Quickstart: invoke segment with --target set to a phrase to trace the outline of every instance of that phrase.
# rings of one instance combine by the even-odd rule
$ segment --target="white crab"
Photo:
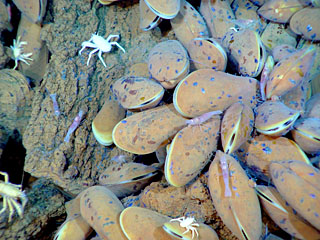
[[[11,222],[15,209],[20,217],[21,219],[23,216],[23,211],[28,199],[27,198],[25,194],[21,189],[22,186],[20,185],[10,183],[9,180],[8,174],[4,172],[0,172],[0,174],[4,176],[5,181],[0,181],[0,195],[2,195],[3,199],[3,207],[0,212],[0,214],[1,214],[6,211],[6,210],[9,206],[9,212],[10,210],[8,222]],[[18,198],[19,202],[16,200]]]
[[[186,228],[186,231],[182,233],[184,234],[190,231],[192,232],[192,239],[194,238],[194,234],[195,232],[198,238],[199,235],[197,229],[194,227],[199,227],[199,224],[195,221],[194,217],[179,217],[181,218],[171,219],[170,222],[174,221],[178,221],[180,223],[180,227]]]
[[[20,42],[20,36],[18,36],[18,38],[13,40],[13,46],[10,46],[11,49],[13,54],[12,59],[15,60],[15,65],[13,69],[16,69],[18,65],[18,61],[21,61],[27,64],[27,65],[31,65],[26,61],[29,60],[31,61],[34,60],[29,57],[33,54],[31,53],[23,53],[23,45],[27,45],[27,42],[23,41]]]
[[[86,47],[95,48],[89,53],[89,57],[87,61],[87,65],[89,65],[90,57],[91,59],[92,54],[98,51],[99,51],[98,54],[99,59],[101,60],[105,68],[107,66],[102,58],[102,52],[110,52],[112,47],[112,45],[116,45],[118,47],[125,53],[125,49],[118,44],[117,42],[111,41],[109,40],[112,38],[119,38],[119,35],[109,35],[106,40],[101,36],[94,34],[92,34],[91,39],[90,37],[89,41],[84,41],[82,44],[82,48],[79,52],[79,55],[81,55],[81,53]]]

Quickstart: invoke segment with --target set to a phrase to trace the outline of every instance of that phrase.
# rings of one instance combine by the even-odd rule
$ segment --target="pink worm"
[[[193,118],[189,120],[186,120],[186,124],[191,125],[199,125],[204,122],[211,118],[213,115],[217,115],[222,113],[223,112],[219,110],[217,111],[213,111],[205,113],[197,117]]]
[[[52,98],[54,112],[57,117],[60,115],[59,107],[56,99],[56,94],[50,94],[51,100]]]
[[[79,125],[84,113],[81,109],[78,114],[75,118],[73,122],[69,128],[67,134],[64,139],[64,142],[69,142],[71,134],[72,134]]]
[[[229,171],[228,166],[225,155],[223,155],[220,159],[220,163],[222,171],[222,175],[224,180],[225,188],[225,197],[231,197],[231,191],[229,185]]]

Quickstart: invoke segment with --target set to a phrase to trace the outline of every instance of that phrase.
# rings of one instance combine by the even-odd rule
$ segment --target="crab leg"
[[[121,36],[117,35],[109,35],[107,39],[105,40],[109,42],[111,38],[118,38]]]
[[[95,49],[89,53],[89,56],[87,62],[87,67],[89,64],[89,62],[91,58],[92,54],[93,54],[99,50],[97,47],[96,49]]]
[[[125,53],[125,49],[124,48],[120,46],[121,45],[116,42],[110,42],[111,45],[115,45],[119,48]]]
[[[5,213],[5,211],[7,208],[7,197],[5,196],[3,196],[3,207],[0,212],[0,216],[4,211]]]
[[[101,60],[104,66],[105,68],[106,66],[106,65],[102,57],[102,51],[100,50],[98,54],[99,59]]]
[[[10,198],[7,199],[8,203],[7,201],[9,208],[9,217],[8,222],[11,222],[13,214],[14,214],[14,209],[12,205],[11,200]]]

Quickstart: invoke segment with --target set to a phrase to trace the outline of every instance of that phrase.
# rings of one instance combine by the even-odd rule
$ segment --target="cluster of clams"
[[[208,185],[213,204],[224,223],[239,239],[259,239],[262,234],[261,207],[282,230],[299,239],[320,239],[320,183],[319,161],[311,162],[309,158],[320,155],[320,93],[314,92],[312,85],[320,85],[320,48],[316,41],[320,41],[320,5],[319,1],[236,1],[222,1],[203,0],[198,10],[185,0],[164,1],[140,0],[140,27],[144,30],[149,30],[157,26],[161,19],[169,19],[177,40],[166,40],[154,46],[145,62],[133,66],[129,74],[115,81],[111,88],[114,96],[108,99],[92,124],[93,132],[98,142],[107,146],[114,144],[119,148],[128,152],[141,155],[153,153],[165,149],[166,153],[163,169],[166,181],[172,186],[183,187],[195,180],[208,164]],[[183,234],[185,229],[170,221],[169,217],[138,207],[124,208],[118,199],[142,190],[161,170],[164,161],[159,158],[159,166],[150,166],[134,163],[117,163],[100,176],[100,184],[107,187],[96,186],[80,194],[76,213],[64,225],[71,224],[81,215],[92,228],[104,239],[170,239],[168,232],[180,238],[191,239],[191,232]],[[215,232],[203,223],[198,227],[199,239],[217,239]],[[110,208],[98,201],[103,201],[114,206]],[[223,114],[209,114],[220,110]],[[165,94],[169,95],[166,101],[162,100]],[[254,178],[258,184],[248,178]],[[124,118],[126,110],[129,114]]]

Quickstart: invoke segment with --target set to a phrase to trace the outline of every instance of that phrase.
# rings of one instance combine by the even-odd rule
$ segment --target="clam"
[[[256,188],[257,193],[265,210],[271,218],[280,228],[296,238],[301,239],[320,239],[320,233],[306,222],[301,216],[297,215],[294,209],[288,205],[286,201],[282,198],[278,191],[274,187],[258,185]]]
[[[180,82],[175,89],[173,97],[173,102],[176,109],[181,115],[188,117],[195,117],[207,112],[218,110],[223,111],[232,104],[236,102],[241,102],[253,107],[255,106],[258,98],[257,94],[258,84],[257,80],[253,78],[236,76],[222,72],[217,71],[210,69],[200,69],[193,72]]]
[[[17,37],[21,37],[20,41],[24,41],[28,43],[23,46],[23,53],[32,53],[31,58],[32,56],[32,61],[30,61],[28,65],[24,62],[20,62],[19,66],[19,70],[25,75],[35,80],[37,86],[40,85],[40,82],[44,76],[47,68],[48,62],[49,51],[44,41],[40,40],[40,33],[41,29],[42,29],[40,25],[29,21],[23,14],[22,16],[19,25],[17,33]]]
[[[146,5],[157,15],[162,18],[167,19],[171,19],[175,17],[178,13],[180,9],[180,0],[145,0]]]
[[[148,60],[148,68],[153,78],[160,82],[163,87],[168,88],[174,88],[178,82],[182,79],[188,74],[189,70],[189,60],[187,52],[180,42],[176,40],[170,40],[159,43],[150,50]]]
[[[306,106],[304,117],[315,118],[319,118],[320,120],[320,93],[318,93],[314,95],[307,101]]]
[[[77,197],[72,200],[67,202],[65,206],[67,214],[67,218],[64,223],[60,226],[54,238],[54,240],[59,240],[80,239],[86,239],[90,234],[93,230],[90,226],[83,218],[81,215],[80,208],[80,199],[83,194],[83,192],[81,192]]]
[[[269,76],[267,83],[266,90],[266,95],[267,99],[283,95],[291,90],[296,87],[301,85],[308,75],[311,68],[313,64],[316,54],[315,48],[311,46],[311,47],[299,50],[285,58],[276,64]]]
[[[297,44],[296,35],[284,24],[269,22],[263,32],[261,36],[261,40],[268,51],[270,51],[277,46],[285,44],[291,46],[291,48],[295,48]]]
[[[80,199],[80,208],[82,217],[86,220],[89,225],[94,229],[101,238],[106,239],[112,239],[127,240],[121,229],[120,225],[119,216],[123,209],[124,209],[122,204],[115,194],[107,188],[103,186],[93,186],[84,190],[83,194]]]
[[[120,220],[121,228],[128,239],[133,240],[145,239],[152,240],[164,240],[177,239],[170,236],[162,229],[162,225],[170,220],[170,218],[166,216],[146,208],[136,207],[128,207],[121,212],[120,216]]]
[[[256,109],[256,114],[255,127],[257,131],[266,135],[275,136],[280,136],[285,134],[289,131],[291,127],[300,115],[299,111],[292,109],[288,107],[280,101],[267,101],[259,105]]]
[[[109,146],[113,144],[112,135],[112,131],[114,127],[119,121],[125,117],[125,109],[122,108],[111,92],[109,92],[109,96],[106,100],[102,108],[98,113],[94,119],[92,123],[92,130],[95,137],[97,141],[101,144],[105,146]]]
[[[295,47],[291,45],[285,44],[276,45],[273,49],[271,43],[270,46],[272,49],[272,55],[273,57],[275,62],[278,62],[287,57],[291,54],[296,51],[296,49]]]
[[[260,15],[266,19],[267,19],[274,22],[281,23],[287,23],[292,15],[296,12],[303,8],[303,6],[300,2],[299,0],[289,0],[291,1],[283,0],[270,0],[268,1],[267,1],[259,8],[258,13]]]
[[[320,153],[320,118],[302,118],[304,119],[300,119],[294,124],[294,128],[291,132],[293,138],[298,145],[307,153],[311,154],[315,154]]]
[[[9,15],[9,13],[6,5],[4,1],[0,1],[0,32],[1,32],[5,29],[9,29],[7,30],[12,31],[12,26],[10,22],[11,18]]]
[[[220,116],[214,116],[200,125],[187,126],[178,132],[173,139],[167,152],[164,171],[167,182],[176,187],[184,186],[198,175],[202,169],[206,166],[210,159],[212,152],[216,151],[219,138],[220,122]]]
[[[189,3],[185,0],[181,0],[181,8],[178,14],[175,18],[171,19],[170,21],[175,34],[178,40],[186,47],[187,45],[192,39],[201,37],[206,38],[204,37],[209,37],[209,33],[205,22],[203,18],[197,10]]]
[[[137,154],[146,154],[154,152],[162,145],[166,144],[169,138],[175,135],[185,124],[186,119],[176,112],[173,105],[171,104],[150,109],[137,113],[122,120],[114,127],[112,135],[113,141],[117,147],[129,152]]]
[[[34,23],[39,23],[41,22],[46,10],[47,0],[27,0],[29,1],[21,0],[13,0],[14,3],[17,7],[28,20]]]
[[[208,185],[213,203],[219,215],[222,219],[225,225],[240,239],[259,239],[262,229],[261,211],[258,198],[253,188],[248,185],[249,180],[245,172],[237,161],[231,156],[219,151],[217,151],[214,159],[210,166],[209,171]],[[228,166],[229,176],[229,183],[231,191],[231,197],[225,197],[225,182],[222,175],[220,160],[224,156]]]
[[[223,40],[223,45],[227,47],[228,51],[228,57],[237,67],[239,73],[244,76],[255,77],[259,75],[263,67],[267,57],[264,45],[263,45],[258,33],[249,29],[246,29],[226,35],[228,36]]]
[[[169,221],[163,224],[163,228],[168,234],[172,236],[176,239],[178,238],[179,239],[192,240],[192,232],[190,231],[189,230],[186,234],[186,228],[181,227],[179,222],[173,221]],[[207,225],[202,223],[197,223],[200,225],[196,227],[195,227],[198,234],[198,236],[195,232],[194,234],[197,240],[218,240],[219,238],[217,234],[211,227]]]
[[[218,42],[211,38],[196,38],[192,40],[187,44],[187,49],[191,59],[191,64],[197,69],[207,68],[214,69],[218,71],[225,71],[227,64],[227,56],[225,51]]]
[[[123,197],[129,195],[138,191],[145,187],[158,172],[158,170],[156,167],[148,166],[138,163],[131,162],[129,163],[121,163],[114,165],[110,166],[106,169],[101,174],[99,178],[99,184],[107,187],[118,197]]]
[[[263,135],[259,135],[248,141],[242,145],[238,152],[239,159],[245,163],[254,173],[257,176],[263,180],[268,181],[270,176],[269,169],[269,165],[271,161],[292,160],[292,159],[304,162],[310,164],[310,162],[307,156],[295,142],[284,137],[275,138]]]
[[[222,120],[221,127],[221,140],[223,149],[225,153],[230,154],[238,149],[242,144],[248,140],[253,129],[254,119],[254,115],[252,109],[248,106],[244,104],[238,102],[233,104],[226,110]]]
[[[235,18],[234,14],[231,8],[229,1],[219,0],[202,0],[200,6],[200,12],[204,18],[208,27],[209,32],[212,38],[217,39],[219,40],[223,38],[230,28],[235,27],[235,24],[230,20],[235,19]]]
[[[162,19],[157,15],[149,8],[144,0],[139,0],[140,16],[140,27],[142,30],[147,31],[152,29],[158,26]]]
[[[164,94],[164,88],[159,84],[147,78],[143,77],[130,76],[126,76],[119,79],[113,84],[112,91],[116,96],[118,101],[122,107],[131,111],[144,110],[156,106],[161,100]]]
[[[312,8],[308,7],[303,9],[302,9],[295,13],[290,20],[290,27],[292,31],[299,35],[302,35],[302,37],[309,40],[316,41],[320,40],[320,27],[318,23],[320,22],[320,8]]]
[[[305,219],[311,224],[319,230],[320,230],[320,223],[319,219],[320,215],[320,189],[319,185],[320,179],[320,173],[319,169],[315,168],[311,165],[298,161],[286,160],[288,161],[274,162],[270,163],[270,170],[273,182],[281,195],[289,204],[293,208]]]

